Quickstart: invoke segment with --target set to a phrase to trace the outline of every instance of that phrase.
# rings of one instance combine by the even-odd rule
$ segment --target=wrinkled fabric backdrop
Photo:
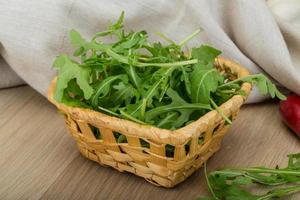
[[[79,31],[85,38],[90,38],[95,32],[105,29],[110,21],[117,19],[123,9],[125,13],[125,25],[127,29],[146,29],[151,35],[150,40],[158,39],[152,33],[157,31],[161,32],[177,41],[179,41],[201,26],[205,30],[189,43],[190,47],[205,43],[210,44],[223,51],[223,56],[233,59],[246,67],[253,73],[263,72],[271,76],[276,83],[300,95],[300,0],[294,0],[231,0],[144,0],[133,0],[129,1],[107,0],[92,1],[84,0],[33,0],[29,1],[17,0],[0,0],[0,52],[3,58],[0,59],[0,88],[9,87],[26,83],[45,96],[51,79],[55,76],[55,72],[52,68],[52,63],[56,55],[62,52],[72,53],[72,49],[68,37],[69,30],[73,28]],[[257,102],[264,100],[255,89],[249,102]]]

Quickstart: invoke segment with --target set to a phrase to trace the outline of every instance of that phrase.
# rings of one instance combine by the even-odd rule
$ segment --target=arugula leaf
[[[129,67],[125,67],[125,69],[128,75],[133,83],[134,86],[138,89],[140,89],[140,86],[142,81],[141,79],[137,73],[135,69],[132,65],[129,65]]]
[[[255,84],[258,88],[261,94],[264,95],[271,94],[269,95],[273,98],[276,97],[282,100],[285,100],[286,98],[276,87],[265,75],[261,74],[254,74],[256,75],[251,75],[236,79],[227,83],[218,86],[218,88],[229,88],[233,85],[237,83],[248,82]]]
[[[206,45],[201,45],[201,46],[197,48],[193,48],[192,51],[192,57],[197,59],[205,64],[210,63],[212,63],[217,56],[221,54],[221,51],[218,50],[210,46]]]
[[[123,101],[125,104],[129,104],[133,96],[134,97],[137,99],[141,98],[140,97],[140,95],[138,91],[130,84],[125,85],[124,82],[120,82],[118,85],[114,85],[113,88],[117,90],[110,96],[108,100],[107,105],[112,104],[113,106],[117,106],[121,104],[122,104]]]
[[[192,56],[193,58],[197,58],[200,62],[196,65],[194,65],[194,69],[192,73],[191,80],[191,84],[192,102],[197,103],[204,103],[208,104],[210,101],[209,99],[212,93],[216,91],[219,85],[223,80],[223,77],[219,74],[215,68],[213,68],[213,64],[215,57],[222,53],[218,50],[212,47],[205,45],[203,45],[198,48],[193,48],[192,52]]]
[[[222,82],[223,78],[222,77],[217,71],[215,68],[209,68],[211,67],[197,65],[196,69],[194,69],[194,70],[191,77],[191,84],[192,102],[195,103],[200,103],[209,104],[210,100],[209,99],[212,93],[216,91],[218,87],[220,82]]]
[[[99,98],[102,98],[106,96],[110,92],[111,86],[113,82],[119,79],[127,81],[127,77],[124,75],[117,75],[115,76],[111,76],[101,81],[99,85],[95,88],[96,91],[94,95],[92,96],[91,103],[94,107],[96,107],[98,106],[98,102]]]
[[[82,37],[76,30],[72,29],[69,34],[70,36],[70,40],[72,44],[76,47],[79,47],[84,45],[85,44],[86,44],[85,38],[84,40]]]
[[[188,73],[187,73],[185,68],[181,66],[182,75],[181,77],[181,81],[184,81],[186,91],[189,96],[191,95],[191,83]]]
[[[61,100],[61,102],[65,104],[66,105],[73,107],[89,108],[91,108],[90,106],[81,100],[80,99],[72,98],[67,94],[64,94]]]
[[[55,96],[54,96],[57,101],[61,101],[63,97],[64,91],[68,86],[69,81],[70,81],[75,78],[78,85],[83,92],[84,96],[85,99],[89,99],[92,95],[94,93],[94,89],[89,85],[89,82],[91,71],[89,68],[83,68],[70,59],[67,55],[63,54],[58,57],[54,63],[54,67],[60,70],[59,71],[57,82],[56,85]]]
[[[190,104],[184,101],[175,91],[170,88],[167,91],[167,95],[172,99],[172,103],[168,105],[158,107],[148,111],[146,114],[146,122],[151,123],[151,120],[155,117],[163,113],[173,111],[179,112],[181,114],[180,115],[175,122],[174,120],[173,127],[177,128],[181,126],[186,122],[187,122],[192,112],[196,110],[211,110],[211,108],[209,104]]]
[[[94,40],[98,38],[99,37],[101,37],[114,34],[115,35],[120,39],[122,39],[123,34],[122,36],[123,30],[122,32],[124,17],[125,14],[124,11],[122,11],[120,16],[116,23],[109,26],[107,31],[100,32],[96,33],[92,40]]]
[[[128,52],[133,49],[141,47],[146,42],[147,34],[145,31],[140,31],[138,32],[133,32],[128,35],[127,38],[118,43],[114,45],[113,46],[113,51],[117,52],[118,53],[124,53]]]
[[[293,193],[300,192],[300,153],[288,155],[289,159],[287,167],[283,168],[277,168],[273,169],[264,167],[253,167],[247,168],[227,169],[216,171],[210,173],[207,179],[208,185],[212,194],[212,199],[236,200],[240,199],[259,200],[265,200],[282,197]],[[247,185],[248,189],[258,184],[266,186],[269,191],[264,194],[256,194],[247,190],[243,185]],[[206,169],[205,170],[206,177],[207,176]],[[206,198],[198,198],[200,200]]]
[[[87,42],[76,30],[72,29],[69,34],[71,43],[73,44],[73,46],[77,48],[74,52],[73,55],[75,56],[79,56],[83,54],[87,51],[87,47],[86,46]]]

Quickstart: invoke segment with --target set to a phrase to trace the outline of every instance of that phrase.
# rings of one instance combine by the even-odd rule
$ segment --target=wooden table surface
[[[151,185],[143,179],[128,173],[121,173],[111,168],[102,167],[97,164],[82,157],[77,150],[76,144],[66,130],[63,119],[52,105],[43,97],[27,86],[0,90],[0,200],[35,199],[128,199],[132,200],[149,199],[162,199],[166,200],[181,199],[192,200],[199,196],[207,194],[207,188],[202,169],[193,174],[189,179],[172,189],[167,189]],[[223,141],[222,148],[208,161],[208,171],[227,166],[265,166],[285,165],[287,153],[300,152],[300,142],[281,122],[276,101],[248,106],[244,106],[230,131]],[[285,199],[300,199],[300,194]]]

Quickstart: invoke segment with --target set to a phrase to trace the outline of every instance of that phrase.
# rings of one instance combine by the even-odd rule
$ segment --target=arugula
[[[163,113],[174,111],[180,113],[180,115],[177,119],[173,126],[176,128],[180,127],[186,122],[190,119],[190,115],[196,110],[203,110],[201,109],[211,110],[211,108],[209,104],[200,104],[202,103],[192,104],[188,103],[181,98],[175,91],[170,88],[169,88],[166,94],[172,99],[172,103],[169,104],[164,106],[160,106],[150,110],[146,113],[146,122],[152,123],[151,122],[151,120],[159,115]],[[160,122],[160,126],[161,126],[165,123]]]
[[[284,197],[284,196],[298,192],[300,192],[300,153],[287,155],[289,158],[287,167],[283,168],[279,168],[277,167],[274,169],[263,167],[254,167],[246,168],[228,169],[220,170],[212,172],[208,176],[206,172],[206,165],[204,169],[209,189],[213,197],[208,197],[198,198],[198,200],[205,200],[209,199],[214,200],[266,200],[274,198]],[[262,194],[258,194],[248,191],[252,187],[259,184],[260,185],[266,186],[267,192]]]
[[[251,75],[237,79],[234,80],[223,84],[218,87],[219,89],[222,88],[230,88],[236,84],[238,83],[245,82],[249,82],[255,84],[258,88],[261,94],[264,95],[270,94],[270,95],[272,98],[277,97],[282,100],[284,100],[286,97],[281,93],[279,91],[276,87],[265,75],[261,74],[254,74],[256,75]]]
[[[84,68],[75,63],[75,61],[71,60],[67,55],[63,54],[56,59],[54,63],[54,67],[57,68],[59,72],[56,87],[55,94],[55,98],[56,100],[61,101],[63,97],[64,91],[68,86],[68,84],[71,80],[76,79],[76,82],[80,88],[83,92],[84,96],[85,99],[89,99],[92,95],[94,91],[94,89],[90,86],[89,82],[91,71],[89,68]]]
[[[197,103],[209,103],[209,99],[212,93],[216,91],[219,85],[223,80],[223,78],[220,74],[215,68],[207,68],[206,66],[202,66],[202,67],[197,66],[197,67],[193,72],[191,76],[191,86],[192,102]]]
[[[115,76],[111,76],[104,79],[100,82],[99,81],[99,85],[95,87],[95,93],[92,97],[91,100],[91,104],[95,107],[97,107],[99,103],[98,102],[99,99],[104,97],[108,95],[111,90],[111,86],[113,82],[119,79],[124,80],[126,80],[123,82],[127,82],[126,77],[127,79],[127,76],[121,75],[117,75]]]
[[[229,74],[220,74],[214,67],[214,59],[222,52],[205,44],[192,49],[191,54],[187,55],[183,50],[186,43],[199,34],[201,30],[197,30],[177,44],[162,33],[157,33],[167,44],[156,42],[152,43],[148,41],[148,35],[145,30],[128,32],[124,30],[124,11],[118,20],[108,26],[107,30],[96,33],[91,40],[87,40],[75,30],[70,30],[70,40],[75,49],[73,57],[63,54],[57,57],[53,65],[58,71],[58,77],[55,92],[55,100],[70,106],[89,108],[118,117],[134,121],[143,124],[148,124],[167,129],[175,129],[185,126],[215,108],[223,117],[227,123],[231,123],[230,119],[225,116],[219,106],[235,95],[244,95],[241,85],[245,82],[255,83],[261,92],[281,99],[285,98],[276,88],[274,84],[263,75],[257,74],[230,81]]]

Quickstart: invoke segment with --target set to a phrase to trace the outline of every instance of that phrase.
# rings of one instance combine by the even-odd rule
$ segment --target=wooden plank
[[[0,199],[39,199],[57,177],[73,159],[77,154],[74,143],[66,132],[62,118],[58,115],[53,106],[48,103],[45,98],[38,94],[28,87],[23,87],[23,92],[18,88],[5,90],[6,96],[17,97],[19,99],[12,98],[5,104],[8,106],[2,105],[1,122],[6,121],[0,127]],[[12,117],[10,112],[14,112]],[[1,103],[2,95],[0,101]]]
[[[36,95],[36,92],[29,87],[15,87],[17,88],[9,89],[4,89],[0,90],[0,126],[6,122],[7,121],[13,118],[16,113],[23,107],[27,105],[34,95]]]

